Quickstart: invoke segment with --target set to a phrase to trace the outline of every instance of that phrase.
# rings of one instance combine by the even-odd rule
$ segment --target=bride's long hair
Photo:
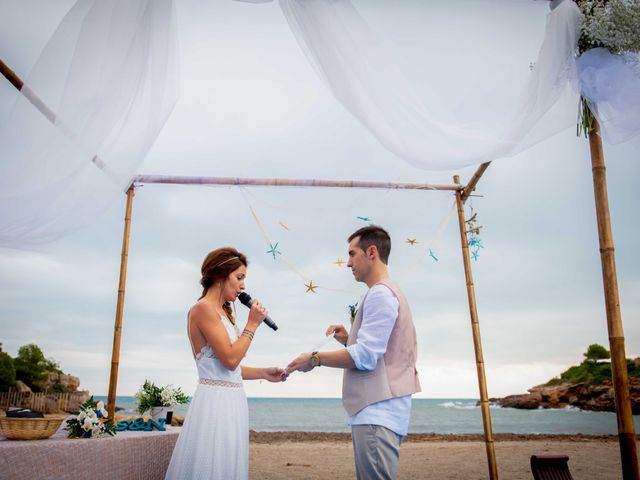
[[[231,273],[242,266],[248,267],[248,261],[245,255],[232,247],[223,247],[212,251],[205,257],[201,269],[201,278],[200,283],[203,287],[203,291],[200,299],[204,297],[209,289],[219,280],[224,282]],[[223,305],[223,309],[229,320],[235,325],[235,322],[231,306],[231,302],[226,301]]]

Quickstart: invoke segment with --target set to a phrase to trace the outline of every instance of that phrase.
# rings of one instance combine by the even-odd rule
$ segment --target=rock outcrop
[[[607,380],[602,383],[596,384],[591,383],[565,384],[550,386],[539,385],[529,389],[527,394],[513,395],[502,398],[493,398],[489,401],[504,407],[526,409],[575,407],[585,410],[615,412],[614,392],[611,381]],[[640,377],[630,377],[629,382],[632,411],[634,415],[640,414]]]
[[[31,388],[23,382],[19,380],[16,383],[15,388],[17,392],[22,393],[28,393],[32,392]]]
[[[43,383],[43,390],[51,390],[54,386],[58,386],[62,387],[65,391],[70,392],[76,392],[80,384],[80,380],[78,377],[62,373],[52,372],[48,372],[47,377]]]

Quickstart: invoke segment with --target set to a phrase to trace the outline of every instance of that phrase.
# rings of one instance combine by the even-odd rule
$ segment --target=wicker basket
[[[63,420],[68,417],[64,415],[50,415],[43,418],[24,418],[0,417],[0,435],[9,439],[22,440],[27,440],[44,439],[49,437],[57,431]]]

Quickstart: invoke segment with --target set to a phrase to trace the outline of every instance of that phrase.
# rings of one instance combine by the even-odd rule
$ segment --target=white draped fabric
[[[600,123],[604,138],[611,143],[619,143],[629,140],[640,132],[640,63],[637,54],[614,55],[604,48],[595,48],[584,53],[577,60],[578,76],[583,96],[588,100],[591,109]]]
[[[175,12],[173,0],[79,0],[62,22],[41,55],[6,121],[0,127],[3,156],[0,166],[0,245],[17,247],[49,241],[85,224],[127,188],[170,113],[177,98]],[[387,149],[422,169],[449,170],[513,155],[546,138],[576,124],[579,94],[586,98],[602,126],[604,139],[616,144],[640,134],[640,69],[637,55],[614,55],[597,48],[576,59],[575,54],[582,14],[572,0],[553,0],[538,56],[519,94],[511,94],[497,78],[494,90],[505,96],[502,111],[478,92],[474,104],[475,118],[457,117],[456,111],[435,101],[422,101],[383,43],[349,0],[278,0],[282,10],[298,42],[322,80],[340,103],[371,131]],[[49,110],[34,108],[33,92]],[[434,72],[446,75],[447,65],[433,65]],[[242,0],[253,4],[269,0]],[[428,82],[419,86],[430,90]]]
[[[535,143],[576,123],[580,87],[598,76],[600,82],[609,80],[610,65],[594,66],[593,62],[584,62],[578,78],[575,55],[582,14],[573,1],[552,2],[544,37],[535,66],[519,98],[513,98],[512,110],[503,112],[499,124],[483,123],[483,109],[477,110],[477,121],[472,125],[446,117],[435,105],[422,105],[385,49],[382,41],[371,31],[350,0],[280,0],[280,5],[298,41],[322,79],[340,102],[372,132],[386,148],[420,168],[431,169],[450,169],[475,164],[518,153]],[[637,101],[640,77],[629,68],[615,73],[626,85],[625,91],[614,96],[609,94],[617,85],[604,94],[605,86],[595,86],[598,98],[593,98],[596,114],[602,117],[605,134],[611,140],[627,139],[639,132]],[[625,108],[626,95],[633,95],[633,108]],[[441,65],[434,68],[440,75],[447,65]],[[612,132],[620,126],[624,129],[623,135]],[[617,56],[609,63],[622,63]],[[496,107],[487,103],[485,112]],[[586,94],[590,94],[589,87],[582,87]],[[429,84],[420,86],[429,90]],[[501,84],[498,78],[496,88]]]
[[[2,158],[0,162],[0,245],[18,247],[50,241],[83,225],[114,201],[122,201],[122,196],[168,117],[177,99],[176,43],[174,0],[79,0],[67,14],[42,52],[10,112],[0,127]],[[40,111],[31,102],[40,103]]]

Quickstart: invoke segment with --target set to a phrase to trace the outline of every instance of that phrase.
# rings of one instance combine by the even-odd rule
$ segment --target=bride
[[[258,300],[253,301],[245,328],[240,333],[232,312],[231,303],[244,288],[248,262],[244,255],[232,247],[225,247],[209,252],[201,267],[203,294],[188,313],[187,330],[199,376],[199,384],[193,396],[166,474],[166,479],[248,479],[248,446],[249,440],[248,407],[242,380],[265,379],[272,382],[283,381],[284,370],[278,367],[258,368],[239,365],[250,346],[255,333],[268,313]]]

